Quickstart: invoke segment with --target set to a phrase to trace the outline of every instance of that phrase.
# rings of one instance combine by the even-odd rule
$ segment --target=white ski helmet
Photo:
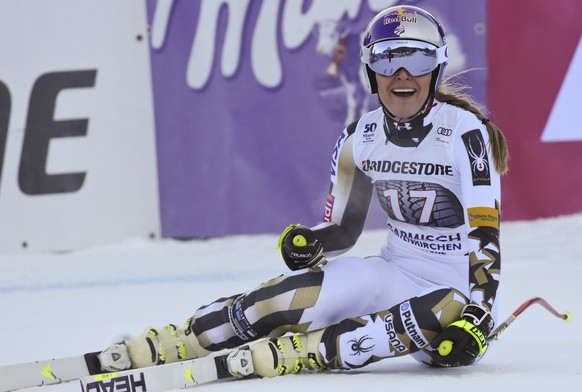
[[[393,75],[399,68],[404,68],[414,76],[419,76],[432,71],[431,92],[436,93],[443,76],[447,58],[447,46],[443,29],[437,20],[428,12],[418,7],[412,6],[394,6],[386,9],[377,14],[370,22],[365,30],[361,50],[361,59],[364,76],[371,94],[377,93],[377,86],[374,72],[389,76]]]

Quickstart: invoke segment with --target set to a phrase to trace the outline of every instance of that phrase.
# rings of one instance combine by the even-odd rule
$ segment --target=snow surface
[[[59,254],[0,255],[0,365],[74,355],[103,349],[119,336],[138,333],[148,326],[163,326],[171,322],[182,323],[198,307],[223,296],[249,290],[259,283],[284,271],[285,267],[275,248],[277,235],[259,235],[183,242],[172,240],[152,241],[137,239],[98,248]],[[526,299],[540,295],[560,311],[571,311],[574,320],[566,324],[536,304],[519,317],[490,348],[488,355],[478,364],[472,367],[451,369],[432,369],[419,364],[409,357],[386,360],[361,370],[327,374],[316,374],[210,384],[198,387],[209,391],[236,391],[241,392],[271,389],[277,392],[311,390],[353,391],[357,388],[392,391],[507,391],[517,388],[528,392],[564,389],[571,391],[582,391],[582,360],[581,355],[582,285],[582,214],[528,222],[503,222],[501,235],[503,255],[500,320],[504,320]],[[386,234],[379,229],[365,232],[350,254],[359,255],[377,254]],[[71,383],[27,389],[27,391],[56,392],[80,391],[79,383]]]

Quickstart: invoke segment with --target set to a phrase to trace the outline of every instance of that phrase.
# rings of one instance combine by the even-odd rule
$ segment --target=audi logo
[[[443,127],[439,127],[437,130],[437,134],[445,136],[451,136],[452,134],[452,129],[445,128]]]

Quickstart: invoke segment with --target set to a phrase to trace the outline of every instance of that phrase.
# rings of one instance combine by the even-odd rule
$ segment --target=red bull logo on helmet
[[[394,23],[399,23],[403,22],[412,23],[417,23],[416,12],[414,11],[403,9],[399,9],[386,15],[385,14],[383,21],[384,25]]]

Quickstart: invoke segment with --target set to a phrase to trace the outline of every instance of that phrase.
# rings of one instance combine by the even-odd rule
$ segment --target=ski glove
[[[478,305],[474,304],[470,304],[465,306],[461,314],[461,320],[455,322],[446,327],[431,343],[431,347],[435,349],[431,354],[433,361],[438,365],[447,367],[466,366],[470,365],[483,356],[488,347],[487,338],[493,327],[494,322],[490,312]]]
[[[323,253],[323,246],[315,236],[312,230],[305,226],[298,224],[291,224],[284,230],[279,239],[277,248],[280,248],[282,256],[288,268],[294,271],[305,268],[314,267],[325,263],[326,259]]]

